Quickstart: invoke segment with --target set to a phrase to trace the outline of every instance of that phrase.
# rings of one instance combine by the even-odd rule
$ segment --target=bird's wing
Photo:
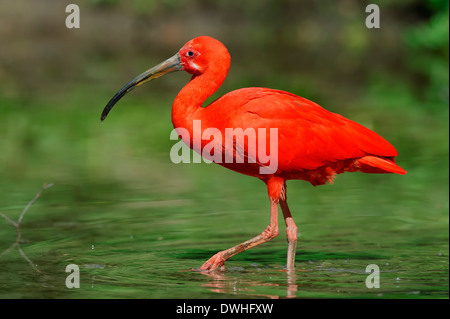
[[[262,88],[249,88],[231,92],[220,99],[222,103],[211,103],[213,110],[215,105],[227,105],[227,109],[222,109],[221,121],[228,127],[234,128],[239,127],[243,129],[250,128],[266,128],[266,133],[272,128],[277,128],[279,164],[280,168],[304,170],[314,169],[330,163],[353,158],[361,158],[367,155],[373,155],[391,159],[398,154],[395,148],[378,134],[340,115],[328,111],[317,104],[301,97],[287,92]],[[236,145],[237,149],[248,150],[245,145]],[[269,135],[266,146],[270,143]]]

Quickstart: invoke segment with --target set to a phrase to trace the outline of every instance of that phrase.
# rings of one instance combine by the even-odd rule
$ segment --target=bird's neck
[[[190,132],[192,132],[193,120],[198,119],[202,119],[202,115],[204,111],[203,104],[222,84],[226,77],[229,67],[229,63],[228,66],[220,65],[214,69],[209,69],[204,73],[200,75],[194,75],[186,86],[178,94],[173,104],[172,113],[172,121],[175,128],[184,127]]]

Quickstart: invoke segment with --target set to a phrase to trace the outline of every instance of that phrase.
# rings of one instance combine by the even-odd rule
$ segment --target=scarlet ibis
[[[256,147],[249,142],[235,141],[231,150],[224,148],[217,150],[232,156],[235,161],[215,161],[220,165],[240,173],[259,178],[266,184],[270,201],[270,224],[261,234],[231,248],[218,252],[201,266],[199,270],[208,272],[218,269],[224,269],[225,261],[243,251],[269,241],[278,235],[278,204],[280,205],[285,221],[288,245],[286,269],[294,269],[297,238],[297,229],[287,203],[286,181],[294,179],[308,181],[314,186],[333,182],[335,175],[346,172],[387,173],[406,174],[406,171],[396,164],[393,158],[398,155],[395,148],[378,134],[340,115],[326,110],[317,104],[299,96],[279,90],[254,87],[235,90],[221,97],[204,108],[203,103],[220,87],[227,75],[230,65],[230,56],[226,47],[216,39],[202,35],[189,41],[172,57],[136,77],[116,93],[103,110],[101,120],[105,119],[112,107],[128,92],[146,82],[171,72],[183,70],[189,73],[193,76],[176,97],[172,109],[172,122],[176,130],[182,128],[191,134],[182,141],[197,152],[202,150],[193,148],[196,142],[203,148],[212,140],[193,134],[193,122],[200,119],[203,133],[207,128],[215,128],[225,135],[225,128],[258,129],[277,129],[277,169],[270,173],[261,173],[261,167],[270,165],[270,161],[261,161]],[[253,156],[254,161],[240,162],[236,159],[239,156],[249,159]],[[269,134],[256,136],[257,140],[265,139],[270,143]]]

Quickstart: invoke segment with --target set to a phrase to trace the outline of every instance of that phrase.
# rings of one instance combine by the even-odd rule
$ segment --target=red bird
[[[287,269],[294,269],[297,238],[297,229],[287,203],[286,180],[296,179],[308,181],[314,186],[332,182],[335,175],[346,172],[385,173],[407,174],[405,170],[395,164],[396,149],[378,134],[338,114],[330,112],[313,102],[288,92],[265,88],[246,88],[232,91],[203,108],[204,101],[217,90],[226,78],[230,65],[230,56],[225,46],[217,40],[206,36],[201,36],[193,39],[185,44],[174,56],[138,76],[122,88],[107,104],[101,116],[102,122],[120,98],[139,85],[170,72],[182,70],[192,74],[191,80],[178,94],[173,104],[172,113],[172,121],[175,129],[189,133],[188,137],[182,134],[183,141],[197,152],[223,166],[240,173],[256,177],[266,183],[271,207],[270,224],[260,235],[226,250],[217,253],[202,265],[200,270],[207,271],[224,268],[225,261],[243,251],[270,240],[278,235],[278,205],[279,203],[285,220],[288,243]],[[226,147],[227,129],[241,129],[247,134],[240,139],[235,135],[230,146]],[[269,161],[266,156],[271,142],[276,144],[276,157],[271,156]],[[215,128],[215,132],[223,133],[221,137],[211,139],[211,134],[205,134],[208,128]],[[201,134],[195,133],[195,120],[201,120]],[[208,144],[213,142],[214,147],[207,152],[202,152]],[[251,132],[267,134],[258,134],[252,139]]]

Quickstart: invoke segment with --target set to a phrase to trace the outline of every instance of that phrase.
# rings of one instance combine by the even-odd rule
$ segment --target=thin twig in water
[[[17,223],[15,222],[7,216],[2,213],[0,213],[0,217],[1,216],[15,227],[17,227]]]
[[[34,203],[38,199],[39,199],[43,191],[53,186],[53,182],[49,184],[45,183],[40,190],[31,201],[30,200],[21,213],[17,222],[14,221],[4,214],[0,212],[0,216],[2,217],[16,228],[18,234],[15,242],[8,248],[0,254],[0,258],[5,255],[15,246],[17,247],[19,252],[22,256],[32,267],[35,271],[40,272],[40,271],[36,266],[26,255],[21,248],[20,245],[22,235],[20,229],[20,225],[25,215],[29,209]]]
[[[14,242],[12,245],[0,254],[0,258],[4,255],[6,255],[13,247],[17,246],[17,242]]]
[[[41,196],[42,192],[52,186],[53,186],[53,182],[49,184],[45,183],[42,188],[28,204],[26,205],[19,218],[17,223],[19,226],[24,216],[33,203]]]
[[[23,258],[28,262],[35,271],[40,272],[40,271],[36,266],[26,255],[21,248],[19,243],[16,243],[18,249]]]

